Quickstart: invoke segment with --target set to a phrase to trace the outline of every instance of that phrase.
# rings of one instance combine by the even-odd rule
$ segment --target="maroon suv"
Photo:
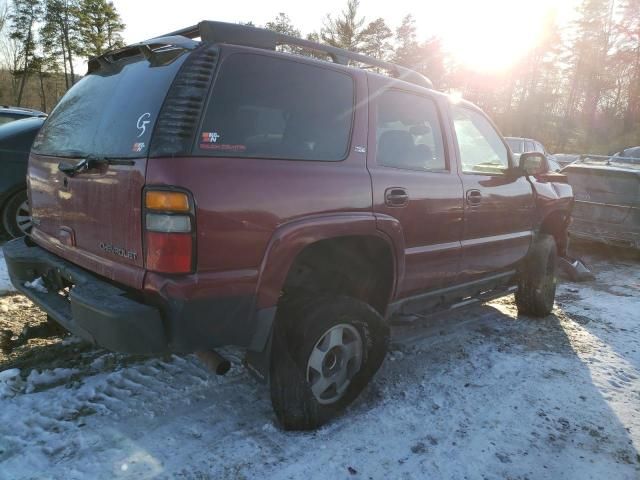
[[[541,174],[542,154],[526,153],[515,166],[509,148],[488,117],[476,107],[433,90],[428,80],[415,72],[360,55],[258,29],[206,21],[197,26],[106,54],[91,61],[88,74],[65,95],[42,129],[31,152],[28,180],[34,227],[30,238],[15,240],[3,248],[13,284],[70,332],[111,350],[141,354],[208,352],[225,344],[246,348],[249,369],[269,382],[276,415],[285,428],[301,429],[319,426],[352,402],[380,366],[387,349],[390,319],[422,312],[434,312],[502,295],[516,288],[518,311],[535,316],[548,315],[554,302],[556,254],[564,252],[567,224],[573,200],[571,189],[560,177]],[[275,50],[282,43],[292,44],[298,53],[326,54],[330,61]],[[351,61],[373,66],[392,75],[346,66]]]

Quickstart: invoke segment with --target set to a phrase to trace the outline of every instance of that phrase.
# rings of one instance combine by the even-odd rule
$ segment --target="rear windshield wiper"
[[[133,160],[121,158],[114,158],[94,156],[89,155],[85,158],[76,164],[72,164],[65,162],[60,162],[58,165],[58,169],[65,174],[69,176],[73,176],[79,173],[96,168],[102,165],[128,165],[130,166],[136,164]]]

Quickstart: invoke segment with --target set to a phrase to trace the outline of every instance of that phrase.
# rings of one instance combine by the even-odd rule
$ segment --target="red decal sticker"
[[[248,148],[244,145],[217,144],[202,143],[200,145],[201,149],[218,151],[239,152],[243,152]]]

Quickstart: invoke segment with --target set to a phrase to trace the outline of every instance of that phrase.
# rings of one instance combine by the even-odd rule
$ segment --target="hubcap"
[[[28,203],[27,201],[24,201],[18,208],[16,212],[16,223],[21,232],[25,235],[29,234],[32,227],[32,220]]]
[[[354,326],[347,324],[339,324],[326,331],[317,342],[312,350],[308,360],[307,369],[307,380],[316,399],[321,404],[330,404],[336,402],[344,395],[354,376],[360,369],[362,365],[362,359],[363,345],[360,333]]]

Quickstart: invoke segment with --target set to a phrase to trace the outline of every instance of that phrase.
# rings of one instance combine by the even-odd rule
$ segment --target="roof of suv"
[[[7,113],[19,115],[23,115],[26,117],[34,117],[47,116],[47,114],[43,112],[37,110],[20,107],[0,106],[0,113]]]
[[[395,78],[427,88],[433,89],[433,83],[422,74],[409,68],[372,57],[331,46],[283,34],[270,30],[243,25],[211,21],[203,21],[198,24],[126,47],[122,49],[108,52],[89,61],[89,73],[100,68],[102,65],[111,63],[113,59],[126,54],[127,50],[138,49],[144,56],[151,56],[173,46],[194,49],[194,39],[199,38],[202,42],[212,44],[228,44],[275,51],[278,46],[286,45],[298,47],[298,49],[322,53],[329,57],[336,64],[353,67],[353,64],[362,64],[371,67],[376,67],[389,72]]]

